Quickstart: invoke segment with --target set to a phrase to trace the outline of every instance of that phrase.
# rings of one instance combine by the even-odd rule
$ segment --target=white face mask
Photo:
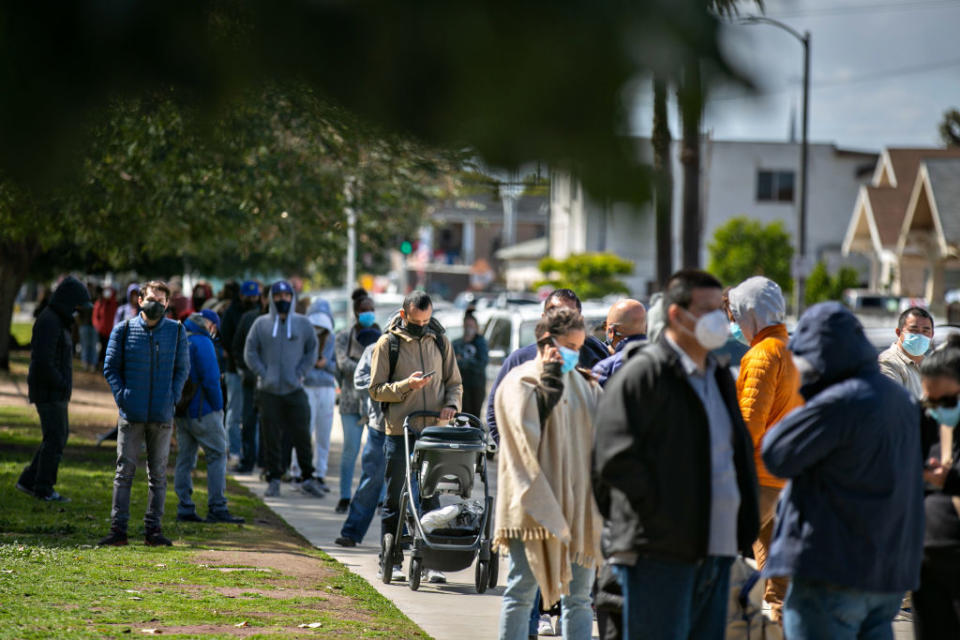
[[[694,333],[695,337],[702,347],[710,351],[720,348],[725,344],[729,336],[729,323],[726,315],[722,310],[718,309],[707,313],[697,318]],[[694,318],[693,314],[685,310],[687,314]]]

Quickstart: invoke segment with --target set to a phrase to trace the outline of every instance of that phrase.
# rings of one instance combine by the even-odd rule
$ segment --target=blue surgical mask
[[[926,411],[927,415],[933,419],[939,424],[950,427],[955,427],[960,421],[960,403],[959,405],[950,408],[944,407],[928,408]]]
[[[559,345],[556,345],[563,359],[562,370],[563,374],[572,371],[577,365],[579,361],[579,352]]]
[[[734,322],[730,322],[730,332],[732,337],[741,343],[747,346],[750,346],[750,344],[746,339],[738,323]]]
[[[358,323],[361,327],[369,327],[373,325],[375,321],[375,313],[372,311],[361,312],[357,317]]]
[[[924,355],[928,350],[930,346],[930,338],[922,334],[914,333],[904,333],[902,341],[903,349],[910,355],[916,357]]]

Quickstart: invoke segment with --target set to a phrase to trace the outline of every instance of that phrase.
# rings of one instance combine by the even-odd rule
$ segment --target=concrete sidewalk
[[[262,498],[269,507],[292,526],[313,545],[327,553],[366,580],[425,631],[437,640],[450,640],[468,638],[480,640],[495,640],[498,636],[498,624],[503,583],[507,570],[507,562],[501,559],[499,586],[481,595],[476,593],[474,585],[474,568],[459,572],[447,574],[447,584],[437,585],[422,582],[418,592],[409,590],[406,579],[386,585],[377,577],[380,530],[379,518],[375,518],[362,544],[354,548],[343,548],[334,544],[346,515],[336,514],[334,508],[339,498],[339,477],[342,431],[337,412],[332,432],[330,457],[326,479],[332,490],[325,498],[319,499],[305,494],[291,484],[284,484],[280,496],[276,498]],[[255,475],[234,475],[235,479],[261,497],[267,485]],[[359,459],[354,478],[354,489],[360,478]],[[409,554],[405,554],[404,571],[406,571]],[[481,488],[478,478],[474,490]]]

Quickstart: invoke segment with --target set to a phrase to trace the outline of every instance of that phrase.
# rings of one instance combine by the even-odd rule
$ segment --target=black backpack
[[[447,339],[445,335],[445,330],[438,320],[431,317],[429,324],[427,326],[427,332],[434,335],[438,349],[440,350],[442,362],[441,367],[445,368],[447,353]],[[389,365],[387,382],[392,382],[394,377],[395,371],[399,356],[400,342],[399,338],[393,333],[388,330],[387,336],[388,346]],[[381,410],[386,416],[387,410],[388,402],[381,402]]]

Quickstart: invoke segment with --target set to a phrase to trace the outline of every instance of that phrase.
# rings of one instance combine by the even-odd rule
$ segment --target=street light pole
[[[765,23],[779,28],[789,33],[803,45],[804,51],[802,129],[798,215],[796,274],[796,285],[794,289],[794,308],[798,317],[803,312],[807,274],[807,206],[809,165],[808,140],[810,74],[810,52],[811,36],[808,30],[802,34],[782,22],[763,16],[747,16],[739,21],[743,24],[754,24]]]

